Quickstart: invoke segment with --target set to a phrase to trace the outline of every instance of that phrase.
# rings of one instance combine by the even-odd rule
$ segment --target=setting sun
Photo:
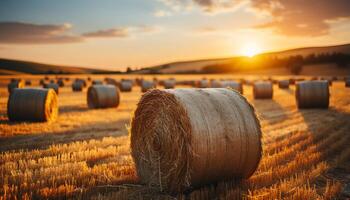
[[[245,43],[245,47],[244,45],[242,49],[242,54],[245,56],[252,57],[261,52],[261,50],[259,46],[255,43],[247,43],[246,45]]]

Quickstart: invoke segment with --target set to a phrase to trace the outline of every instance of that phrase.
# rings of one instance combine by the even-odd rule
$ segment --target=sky
[[[0,0],[0,57],[71,66],[103,68],[115,70],[123,70],[127,67],[137,68],[177,61],[212,58],[227,57],[239,55],[251,56],[257,53],[282,50],[292,48],[312,46],[323,46],[350,43],[350,0],[191,0],[61,0],[57,1],[39,0]]]

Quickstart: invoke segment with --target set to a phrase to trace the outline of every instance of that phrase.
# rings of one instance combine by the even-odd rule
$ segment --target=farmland
[[[59,116],[57,122],[45,123],[29,123],[9,122],[6,114],[8,93],[6,86],[10,77],[0,77],[0,199],[12,199],[65,198],[82,199],[88,197],[94,199],[218,199],[322,199],[349,198],[350,180],[350,88],[344,88],[344,81],[335,81],[330,88],[330,109],[297,109],[294,95],[295,86],[283,90],[274,85],[274,95],[272,100],[253,100],[252,87],[244,84],[244,95],[255,108],[261,123],[263,135],[263,155],[257,170],[249,179],[244,181],[232,180],[217,183],[192,190],[174,197],[140,184],[130,152],[128,131],[133,113],[142,94],[139,87],[135,86],[131,92],[121,93],[121,101],[118,108],[98,109],[88,109],[86,101],[86,89],[82,92],[72,92],[71,81],[66,82],[66,87],[60,88],[59,101]],[[160,79],[173,77],[179,80],[199,79],[205,77],[209,79],[234,78],[243,78],[238,76],[222,75],[169,75],[156,77]],[[24,75],[24,79],[30,79],[35,87],[42,76]],[[92,79],[103,80],[104,75],[93,75]],[[125,76],[108,76],[119,80]],[[144,79],[151,79],[157,76],[148,75]],[[247,79],[257,79],[258,77],[248,76]],[[134,75],[126,78],[134,78],[140,76]],[[273,77],[280,80],[285,77]],[[88,77],[81,75],[82,79]]]

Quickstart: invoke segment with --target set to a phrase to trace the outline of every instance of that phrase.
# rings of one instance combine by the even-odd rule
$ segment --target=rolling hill
[[[78,67],[62,66],[32,62],[16,60],[4,59],[0,59],[0,75],[4,75],[27,74],[99,74],[118,73],[115,71],[104,70],[87,68]]]
[[[234,63],[242,59],[244,57],[232,57],[228,58],[209,59],[201,60],[183,61],[177,62],[173,62],[155,66],[144,68],[135,73],[159,73],[163,74],[174,73],[174,74],[179,73],[197,73],[201,71],[204,67],[212,65],[223,65],[227,64]],[[271,52],[260,54],[261,55],[270,56],[278,58],[283,58],[291,56],[298,55],[306,56],[312,54],[317,55],[327,53],[339,53],[350,54],[350,44],[345,44],[341,45],[329,46],[317,47],[313,47],[299,48],[281,51],[275,52]],[[246,70],[241,72],[246,73]],[[279,72],[276,73],[279,74]]]

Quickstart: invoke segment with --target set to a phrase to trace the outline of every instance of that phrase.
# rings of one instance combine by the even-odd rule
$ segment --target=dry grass
[[[158,193],[153,189],[139,185],[134,165],[130,153],[127,129],[131,115],[141,94],[140,89],[135,87],[131,93],[122,93],[120,107],[101,110],[88,110],[86,103],[86,89],[81,93],[73,93],[69,87],[62,88],[59,96],[60,114],[57,123],[8,123],[6,115],[7,87],[1,86],[0,92],[0,199],[72,198],[77,199],[89,198],[96,199],[239,199],[324,199],[347,198],[342,191],[345,184],[350,184],[350,130],[350,88],[344,88],[344,84],[335,82],[331,89],[330,110],[298,110],[295,103],[293,86],[288,90],[280,90],[274,85],[274,100],[253,100],[251,86],[244,86],[244,94],[255,107],[261,120],[263,135],[263,157],[257,170],[251,178],[242,182],[233,180],[206,186],[175,197]],[[175,79],[186,79],[186,76],[180,76]]]

